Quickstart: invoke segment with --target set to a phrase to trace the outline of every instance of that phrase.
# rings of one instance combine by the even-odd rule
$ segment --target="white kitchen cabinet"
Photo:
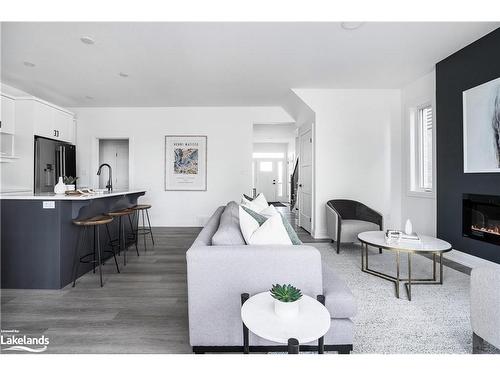
[[[33,101],[33,109],[34,131],[35,135],[57,140],[74,143],[74,132],[73,128],[74,124],[74,119],[72,114],[59,109],[36,100]]]
[[[1,113],[0,122],[1,120],[0,132],[2,133],[15,134],[15,100],[12,98],[3,94],[0,96],[1,102]]]

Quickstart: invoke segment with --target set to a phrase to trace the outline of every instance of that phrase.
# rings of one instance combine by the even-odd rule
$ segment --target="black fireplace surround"
[[[498,245],[500,245],[500,196],[469,194],[463,194],[463,213],[462,217],[463,229],[463,236]]]

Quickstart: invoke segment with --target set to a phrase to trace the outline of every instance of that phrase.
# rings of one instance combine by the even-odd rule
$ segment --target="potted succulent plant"
[[[65,175],[63,179],[65,186],[66,184],[66,191],[72,191],[76,190],[76,182],[78,178],[79,177],[66,176]]]
[[[302,296],[301,290],[289,284],[287,285],[274,284],[270,290],[271,295],[274,299],[274,307],[275,313],[279,316],[283,318],[289,318],[297,315],[299,311],[299,301]]]

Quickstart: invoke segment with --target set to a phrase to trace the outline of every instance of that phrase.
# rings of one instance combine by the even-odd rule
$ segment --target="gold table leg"
[[[396,287],[396,297],[399,298],[400,298],[400,292],[399,294],[400,286],[400,252],[398,251],[397,250],[396,255],[397,270]]]
[[[408,252],[408,300],[411,301],[411,254],[412,253]]]

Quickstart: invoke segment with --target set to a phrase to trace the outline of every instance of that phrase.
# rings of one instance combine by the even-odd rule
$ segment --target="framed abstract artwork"
[[[463,137],[464,173],[500,173],[500,78],[498,78],[463,92]]]
[[[165,136],[165,190],[170,191],[207,191],[207,136],[179,135],[171,136]]]

